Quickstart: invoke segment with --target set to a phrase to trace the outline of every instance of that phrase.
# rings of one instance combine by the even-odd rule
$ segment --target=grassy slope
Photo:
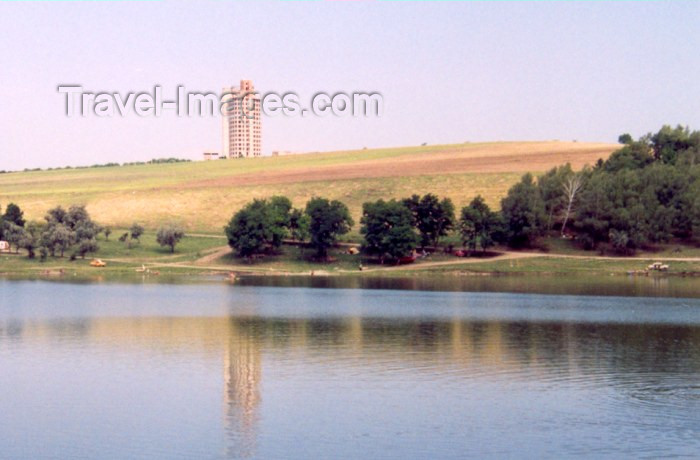
[[[41,219],[47,209],[55,205],[86,204],[95,219],[104,225],[127,226],[137,220],[152,229],[165,220],[179,220],[191,231],[218,233],[235,211],[252,198],[281,194],[289,196],[296,206],[301,206],[315,194],[346,201],[358,222],[362,203],[372,199],[408,196],[413,193],[431,192],[451,197],[457,206],[464,206],[477,194],[482,194],[490,205],[497,207],[499,200],[524,171],[539,172],[566,161],[578,161],[575,152],[587,148],[587,144],[549,142],[545,143],[500,143],[413,147],[340,152],[242,160],[114,167],[17,173],[0,175],[0,204],[5,205],[11,201],[18,203],[30,219]],[[504,157],[504,161],[513,161],[513,154],[523,158],[509,171],[504,166],[479,168],[478,162],[465,164],[453,171],[436,168],[431,174],[431,161],[474,160]],[[366,171],[367,175],[342,177],[342,168],[359,165]],[[548,157],[538,162],[536,156],[528,157],[529,152],[562,152],[562,156]],[[616,147],[596,144],[604,156]],[[290,173],[305,176],[298,180],[282,177]],[[406,169],[410,165],[410,175],[396,175]],[[587,152],[586,163],[598,154]],[[421,168],[416,168],[415,161],[425,162]],[[328,179],[334,167],[333,180]]]

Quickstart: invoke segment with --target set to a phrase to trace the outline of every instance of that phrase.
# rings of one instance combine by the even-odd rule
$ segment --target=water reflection
[[[258,276],[242,277],[236,282],[243,286],[335,288],[352,289],[381,289],[427,291],[496,292],[610,296],[688,297],[693,298],[700,296],[700,280],[696,277],[630,276],[614,276],[592,275],[582,273],[568,276],[558,275],[522,275],[468,276],[448,275],[440,276],[388,277],[334,276],[326,277],[291,276],[283,277],[264,277]]]
[[[615,310],[615,299],[609,299],[612,315],[629,315],[620,322],[550,320],[545,306],[527,318],[504,315],[484,319],[467,316],[464,297],[452,317],[380,315],[374,310],[342,311],[331,317],[260,314],[254,305],[278,302],[280,297],[258,292],[228,305],[230,315],[178,317],[163,315],[114,317],[93,315],[54,318],[49,312],[36,315],[0,314],[0,358],[12,365],[28,359],[34,368],[57,371],[60,366],[71,366],[86,379],[82,391],[89,395],[92,379],[120,380],[140,391],[150,383],[143,375],[152,372],[157,385],[175,384],[173,393],[182,395],[166,402],[183,412],[200,410],[185,403],[186,396],[207,391],[207,382],[217,382],[217,408],[202,402],[202,417],[215,434],[219,428],[221,457],[240,458],[292,456],[299,448],[291,438],[301,430],[310,441],[352,455],[361,437],[370,432],[378,450],[392,447],[404,457],[455,456],[469,452],[477,457],[518,453],[508,447],[479,440],[514,437],[540,455],[687,455],[700,450],[700,327],[695,320],[687,324],[635,323],[633,310]],[[16,398],[27,405],[37,399],[46,408],[63,402],[23,389],[20,371],[0,377],[0,384],[17,389]],[[193,457],[213,457],[211,450],[217,442],[213,436],[205,441],[183,443],[178,454]],[[179,387],[177,380],[165,380],[159,370],[171,368],[174,375],[201,372],[191,387]],[[500,312],[525,302],[512,297],[492,297],[491,308]],[[134,441],[132,448],[155,457],[167,457],[173,452]],[[574,297],[556,299],[558,309],[581,307],[580,299]],[[0,420],[0,449],[7,447],[10,424]],[[116,407],[105,407],[105,418],[128,418]],[[21,409],[0,400],[0,410],[16,415]],[[369,299],[347,290],[342,296],[351,296],[359,306]],[[162,403],[156,397],[147,410],[159,413]],[[71,445],[91,442],[72,432]],[[160,431],[162,422],[157,418],[145,430]],[[306,292],[293,294],[311,303],[316,296]],[[57,452],[75,455],[70,446],[60,444]],[[305,427],[295,427],[297,410],[304,418]],[[397,447],[397,433],[407,433],[415,442],[403,438]],[[119,359],[129,364],[123,367],[105,365]],[[66,437],[59,426],[49,425],[45,434],[54,429]],[[334,403],[321,405],[327,391]],[[93,356],[100,366],[82,362]],[[191,428],[183,416],[183,432]],[[122,456],[131,458],[135,452],[123,451]],[[70,412],[67,417],[80,417],[80,412]],[[385,296],[386,303],[397,297]],[[664,300],[657,303],[663,312]]]
[[[224,359],[224,379],[225,383],[224,396],[225,430],[229,440],[227,447],[228,456],[251,457],[255,451],[258,411],[261,400],[260,387],[262,375],[261,366],[261,349],[253,330],[233,318],[225,323],[229,326]]]

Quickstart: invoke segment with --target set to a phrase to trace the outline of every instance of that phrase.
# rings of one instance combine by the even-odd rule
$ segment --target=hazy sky
[[[669,123],[700,127],[700,2],[427,2],[163,2],[0,2],[0,169],[132,161],[168,156],[199,158],[204,150],[221,151],[219,118],[177,118],[171,111],[158,118],[140,118],[133,113],[125,118],[66,118],[63,96],[55,90],[59,84],[81,84],[86,90],[115,92],[148,91],[157,83],[169,97],[180,83],[189,90],[218,91],[225,85],[237,85],[240,79],[252,79],[259,91],[296,91],[304,102],[318,91],[379,91],[385,98],[382,118],[263,118],[263,151],[282,150],[303,151],[475,141],[552,139],[614,142],[622,131],[637,136]]]

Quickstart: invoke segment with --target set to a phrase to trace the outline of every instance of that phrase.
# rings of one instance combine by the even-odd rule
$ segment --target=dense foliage
[[[290,218],[289,213],[292,205],[286,197],[273,197],[269,200],[257,199],[245,206],[234,215],[225,230],[229,245],[233,248],[239,257],[251,257],[257,254],[270,253],[278,249],[287,235]]]
[[[495,244],[495,240],[500,237],[500,233],[502,228],[502,223],[498,214],[491,211],[488,205],[484,201],[480,195],[473,199],[470,204],[462,209],[460,220],[460,232],[463,245],[473,251],[479,247],[484,251]]]
[[[309,219],[310,246],[316,250],[316,256],[321,259],[326,258],[328,249],[336,243],[338,237],[349,232],[354,223],[347,206],[341,202],[336,200],[331,201],[327,199],[319,197],[310,199],[306,206],[305,212]]]
[[[411,211],[405,204],[394,200],[386,201],[380,199],[376,202],[363,204],[362,225],[361,232],[364,236],[363,251],[368,254],[378,256],[382,264],[386,258],[397,259],[406,256],[413,252],[419,239],[419,237],[414,228],[414,216]]]
[[[446,236],[449,231],[453,229],[455,223],[454,206],[452,202],[448,197],[441,200],[434,194],[427,194],[422,197],[414,194],[409,198],[403,200],[403,204],[411,211],[413,225],[418,231],[420,235],[420,242],[422,247],[431,246],[437,246],[440,238]]]
[[[72,258],[78,255],[84,258],[86,254],[95,252],[99,249],[96,240],[97,236],[102,230],[90,217],[84,206],[74,205],[69,207],[67,211],[60,206],[50,209],[45,216],[46,225],[40,236],[40,244],[52,257],[59,253],[62,258],[67,250],[75,248]]]

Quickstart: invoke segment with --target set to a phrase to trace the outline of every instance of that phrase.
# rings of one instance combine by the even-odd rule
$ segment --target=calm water
[[[700,300],[687,298],[613,297],[359,289],[282,288],[273,286],[98,284],[0,281],[0,458],[475,458],[496,457],[561,458],[700,457]]]

